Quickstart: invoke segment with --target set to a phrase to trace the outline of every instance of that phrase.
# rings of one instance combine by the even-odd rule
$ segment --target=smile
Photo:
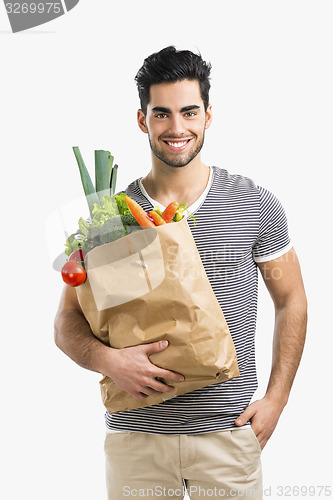
[[[176,141],[164,141],[164,142],[168,147],[170,150],[175,151],[181,151],[185,149],[190,141],[192,140],[190,139],[186,139],[188,140]]]

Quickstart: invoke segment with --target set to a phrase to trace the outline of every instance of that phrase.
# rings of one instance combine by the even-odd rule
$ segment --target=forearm
[[[109,376],[117,386],[141,401],[149,395],[172,392],[174,388],[156,379],[165,378],[179,382],[185,379],[182,375],[156,366],[150,362],[149,355],[163,350],[168,347],[161,342],[157,342],[120,349],[115,349],[105,345],[94,336],[86,319],[79,311],[71,310],[67,312],[61,310],[56,316],[54,324],[55,343],[60,349],[79,365],[85,368]]]
[[[106,357],[110,354],[111,348],[105,345],[94,336],[86,319],[78,312],[63,312],[56,315],[54,326],[54,337],[56,345],[60,349],[75,362],[82,367],[95,372],[104,373],[104,365]]]
[[[306,334],[307,316],[307,308],[305,296],[301,296],[293,300],[289,300],[285,306],[276,309],[274,336],[273,340],[272,367],[269,381],[266,393],[267,397],[271,398],[283,406],[287,403],[290,391],[300,362],[304,346]]]

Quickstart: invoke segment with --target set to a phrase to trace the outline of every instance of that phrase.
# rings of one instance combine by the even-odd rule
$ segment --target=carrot
[[[179,203],[175,201],[173,202],[171,202],[165,209],[162,215],[162,217],[167,223],[171,222],[177,211],[179,206]]]
[[[167,223],[166,222],[155,210],[150,211],[150,213],[152,217],[156,226],[162,225]]]
[[[137,202],[131,198],[125,195],[124,199],[128,206],[133,216],[140,225],[142,227],[156,227],[153,221],[151,221],[147,214]]]

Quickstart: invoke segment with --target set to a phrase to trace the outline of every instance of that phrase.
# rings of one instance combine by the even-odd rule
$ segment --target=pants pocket
[[[251,425],[249,427],[251,431],[252,435],[255,440],[258,450],[259,448],[259,450],[261,454],[262,450],[258,439]]]

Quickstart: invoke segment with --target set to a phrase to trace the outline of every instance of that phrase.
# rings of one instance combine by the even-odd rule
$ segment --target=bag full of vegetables
[[[167,339],[169,344],[167,349],[150,355],[150,360],[159,367],[182,373],[186,380],[173,383],[174,389],[171,393],[149,396],[141,402],[121,389],[108,377],[104,376],[100,383],[103,402],[109,412],[114,413],[161,403],[166,399],[239,376],[236,351],[225,319],[206,274],[184,213],[185,206],[172,201],[162,214],[157,208],[147,214],[132,198],[123,193],[115,195],[116,170],[112,166],[112,158],[109,152],[96,152],[102,157],[95,159],[96,189],[93,185],[84,164],[78,148],[74,148],[91,215],[90,220],[80,219],[78,231],[66,240],[66,252],[70,259],[65,266],[72,262],[81,266],[86,274],[80,285],[74,285],[80,305],[94,335],[104,343],[118,349]]]

